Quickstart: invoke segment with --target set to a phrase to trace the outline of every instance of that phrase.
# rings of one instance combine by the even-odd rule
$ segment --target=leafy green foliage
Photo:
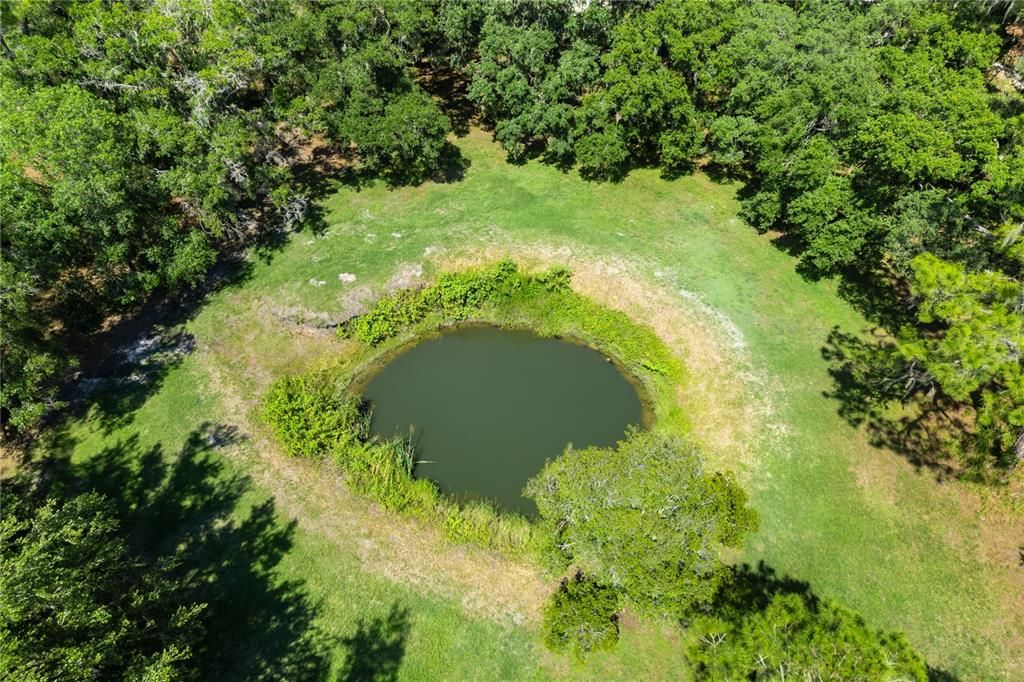
[[[757,513],[746,504],[746,494],[729,475],[705,471],[696,447],[677,438],[650,432],[636,432],[613,449],[570,449],[549,464],[528,484],[526,493],[536,502],[545,530],[563,566],[573,562],[589,575],[618,590],[644,611],[682,617],[693,607],[711,602],[727,574],[727,567],[717,558],[721,546],[741,547],[744,536],[757,528]]]
[[[538,3],[486,3],[485,16],[479,36],[466,36],[478,41],[479,59],[469,67],[473,77],[467,94],[481,109],[485,118],[495,124],[495,136],[514,161],[522,161],[533,150],[543,150],[550,160],[561,162],[571,161],[576,107],[582,94],[596,79],[599,73],[598,57],[611,24],[611,12],[600,3],[591,3],[577,12],[570,2],[542,2]]]
[[[580,571],[571,578],[564,578],[556,591],[552,595],[544,611],[543,627],[545,644],[552,650],[564,653],[571,652],[580,660],[591,651],[613,648],[618,639],[617,612],[619,608],[618,594],[615,590],[589,579]]]
[[[262,415],[289,455],[313,458],[340,451],[351,444],[368,436],[369,418],[358,399],[339,392],[326,372],[303,376],[285,376],[275,382],[264,397],[262,403]]]
[[[687,654],[698,667],[699,679],[720,680],[834,679],[867,681],[872,680],[917,680],[922,682],[928,678],[925,664],[902,634],[877,631],[867,626],[860,617],[831,602],[811,599],[799,594],[775,594],[765,608],[745,614],[738,621],[712,616],[698,618],[690,628],[694,640]]]
[[[907,329],[899,350],[908,363],[919,362],[927,369],[927,375],[917,378],[916,390],[928,390],[936,382],[943,392],[958,402],[971,405],[976,412],[974,432],[961,434],[966,446],[982,453],[991,453],[1004,464],[1014,464],[1024,458],[1024,368],[1020,352],[1024,345],[1024,284],[998,271],[969,272],[961,265],[940,260],[929,253],[913,260],[913,293],[921,299],[917,312],[920,322],[935,329],[933,333],[916,334]]]
[[[423,319],[429,309],[421,292],[402,290],[393,295],[383,298],[368,312],[356,318],[343,328],[343,333],[351,335],[367,344],[376,345],[398,334],[402,329]]]
[[[220,253],[230,253],[304,218],[309,193],[293,172],[301,148],[313,136],[332,153],[357,161],[359,179],[383,176],[393,183],[418,182],[439,172],[453,150],[445,140],[451,125],[436,103],[420,89],[409,73],[432,15],[414,3],[324,3],[314,0],[275,2],[216,0],[205,3],[109,3],[77,0],[55,4],[29,2],[5,4],[2,15],[4,44],[0,59],[0,98],[12,104],[0,110],[0,221],[3,225],[2,257],[24,285],[5,290],[5,298],[24,297],[17,305],[37,312],[4,332],[4,344],[27,370],[15,377],[14,363],[4,363],[3,414],[7,425],[21,429],[31,426],[52,403],[53,384],[62,374],[53,356],[69,356],[75,340],[96,330],[107,316],[129,310],[155,291],[175,292],[201,283]]]
[[[0,664],[11,678],[30,680],[113,678],[147,680],[175,679],[188,674],[193,647],[201,635],[199,617],[204,605],[179,601],[180,578],[174,575],[172,564],[152,566],[131,557],[118,530],[112,504],[100,494],[87,493],[62,501],[51,499],[37,508],[6,495],[4,516],[0,523],[0,637],[3,641]]]
[[[399,334],[403,330],[421,321],[432,313],[447,321],[457,321],[465,319],[480,309],[529,290],[538,289],[550,292],[558,292],[568,289],[570,274],[566,268],[558,267],[538,275],[520,273],[515,263],[505,260],[485,269],[442,274],[435,284],[418,291],[402,290],[383,298],[366,313],[353,319],[340,332],[351,335],[369,345],[376,345]]]
[[[666,64],[666,12],[656,9],[628,17],[615,27],[610,47],[601,59],[605,70],[599,86],[584,98],[580,117],[584,123],[582,140],[586,140],[581,161],[587,173],[612,177],[622,162],[615,162],[626,149],[632,161],[642,163],[660,163],[668,172],[676,172],[690,166],[698,154],[703,136],[701,124],[685,76]],[[601,144],[609,145],[605,151],[598,151]]]
[[[366,169],[379,173],[394,184],[413,183],[425,180],[441,168],[445,151],[450,147],[445,139],[451,128],[451,123],[431,98],[421,91],[411,91],[388,101],[381,100],[374,109],[353,113],[345,131],[356,143]]]
[[[42,326],[38,310],[29,303],[35,295],[30,278],[26,274],[17,272],[10,263],[3,261],[0,265],[0,308],[4,312],[0,317],[0,355],[4,369],[3,380],[0,384],[0,407],[6,420],[17,429],[28,429],[38,421],[48,409],[59,406],[55,381],[71,364],[56,352],[52,344],[41,332]]]
[[[617,126],[583,134],[574,146],[580,174],[589,179],[619,179],[628,167],[629,151],[623,138],[622,132]]]
[[[287,16],[268,28],[280,37],[282,71],[276,72],[272,95],[286,121],[324,135],[337,149],[345,151],[353,144],[364,172],[379,174],[393,184],[421,182],[439,170],[451,125],[436,103],[417,86],[408,67],[417,61],[419,49],[432,20],[427,5],[416,3],[336,3],[298,0],[282,7]]]

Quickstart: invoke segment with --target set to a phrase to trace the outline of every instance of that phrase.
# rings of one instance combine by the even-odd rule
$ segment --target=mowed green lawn
[[[282,460],[253,425],[252,409],[260,391],[273,377],[344,353],[343,343],[291,320],[322,314],[333,316],[393,284],[430,276],[439,266],[482,254],[534,258],[539,253],[579,267],[600,259],[673,296],[674,304],[706,319],[730,350],[752,403],[771,406],[741,468],[763,523],[741,560],[764,563],[779,575],[807,581],[817,594],[843,601],[878,627],[904,630],[933,667],[967,679],[1024,678],[1022,572],[1014,561],[1023,523],[1000,503],[956,483],[938,483],[929,471],[917,471],[898,454],[874,448],[838,415],[822,347],[834,326],[852,334],[868,326],[830,282],[809,282],[795,272],[795,261],[737,219],[736,187],[718,184],[701,175],[666,182],[653,171],[634,172],[621,184],[595,184],[537,163],[510,166],[486,134],[475,130],[457,142],[471,164],[462,181],[402,189],[342,187],[320,202],[322,230],[295,233],[279,251],[253,258],[245,281],[216,293],[185,326],[196,337],[196,350],[152,391],[114,424],[99,408],[67,426],[64,434],[77,462],[104,454],[111,444],[137,435],[140,452],[158,443],[171,460],[202,422],[233,423],[250,437],[211,451],[216,477],[250,476],[233,516],[242,521],[251,507],[273,497],[279,522],[296,521],[293,536],[268,571],[273,581],[290,582],[314,607],[316,624],[333,637],[331,665],[340,670],[364,642],[353,635],[389,624],[400,633],[395,644],[370,655],[397,667],[400,679],[677,678],[686,676],[679,637],[669,628],[626,621],[620,648],[581,667],[548,654],[539,643],[536,613],[515,612],[515,604],[535,605],[516,581],[505,583],[502,560],[432,540],[414,550],[437,560],[437,573],[467,565],[466,575],[429,575],[401,557],[406,541],[388,529],[410,525],[348,496],[328,472]],[[512,606],[490,608],[488,589]],[[606,269],[609,290],[615,290],[615,268]]]

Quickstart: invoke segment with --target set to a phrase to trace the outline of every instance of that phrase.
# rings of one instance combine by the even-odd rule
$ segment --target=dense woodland
[[[513,164],[538,159],[596,182],[617,182],[637,168],[657,168],[668,177],[701,171],[720,181],[739,180],[744,219],[756,230],[770,231],[807,278],[837,278],[845,295],[886,331],[874,341],[848,340],[836,359],[865,420],[900,402],[919,411],[920,419],[948,425],[941,445],[972,476],[996,483],[1024,457],[1024,7],[1016,2],[747,2],[688,0],[628,3],[446,0],[341,2],[229,0],[92,2],[16,0],[0,5],[0,281],[3,425],[7,436],[31,437],[62,404],[62,391],[96,336],[147,301],[202,287],[216,267],[252,248],[268,248],[303,223],[324,173],[400,185],[447,179],[461,162],[448,136],[473,122],[491,130]],[[90,494],[31,505],[35,481],[25,479],[23,504],[7,508],[3,525],[5,587],[32,582],[43,565],[74,598],[75,610],[59,625],[47,620],[46,607],[6,588],[0,606],[6,621],[32,624],[4,634],[5,662],[28,677],[55,678],[84,665],[102,675],[171,678],[185,671],[203,606],[185,592],[173,557],[132,564],[109,501]],[[898,636],[876,635],[852,614],[809,596],[776,596],[759,616],[697,619],[707,642],[729,630],[732,650],[695,646],[692,656],[711,678],[758,674],[742,668],[742,647],[770,644],[795,661],[801,658],[765,624],[785,621],[813,647],[820,628],[843,631],[873,667],[896,651],[907,676],[923,677],[923,666]],[[606,639],[610,597],[581,576],[559,594],[584,594],[601,615],[589,649]],[[727,570],[710,562],[699,603],[710,603]],[[66,535],[82,538],[82,556],[56,556],[53,549]],[[174,603],[174,627],[154,635],[150,611],[165,612]],[[36,660],[33,653],[47,637],[78,643]],[[637,585],[631,599],[659,603],[661,585]],[[612,558],[591,557],[589,571],[600,578]],[[689,594],[670,596],[674,609],[686,607]],[[560,466],[585,466],[585,451]],[[540,492],[543,509],[564,503]]]
[[[744,215],[754,229],[775,231],[809,277],[836,276],[892,336],[847,369],[861,382],[868,412],[891,401],[919,401],[958,421],[947,447],[977,468],[1011,468],[1024,454],[1024,377],[1021,370],[1024,191],[1024,32],[1014,3],[745,3],[400,2],[320,3],[299,0],[269,3],[5,2],[0,80],[5,106],[0,116],[3,248],[3,417],[8,429],[28,430],[59,403],[58,386],[73,371],[76,347],[114,315],[130,311],[146,298],[199,285],[218,259],[300,224],[310,198],[309,149],[347,159],[361,177],[411,184],[442,175],[458,161],[445,137],[470,117],[491,128],[513,163],[536,157],[599,181],[613,181],[637,167],[657,166],[668,175],[695,171],[742,180]]]

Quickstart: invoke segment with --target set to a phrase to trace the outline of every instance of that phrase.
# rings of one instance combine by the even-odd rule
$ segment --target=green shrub
[[[483,270],[473,270],[457,273],[448,273],[442,276],[434,286],[427,290],[427,300],[448,317],[462,318],[496,299],[513,295],[530,282],[529,276],[520,273],[516,264],[507,260],[503,260]]]
[[[370,345],[376,345],[396,335],[405,327],[420,321],[427,313],[429,308],[421,291],[402,290],[380,300],[369,312],[352,320],[351,328],[347,330],[352,336]]]
[[[551,293],[560,293],[569,290],[571,275],[571,270],[563,266],[554,266],[547,271],[536,276],[536,280],[547,291]]]
[[[317,457],[344,449],[347,445],[364,439],[368,434],[369,417],[358,398],[338,394],[335,384],[326,374],[317,374],[283,377],[275,382],[263,398],[261,415],[290,456]]]
[[[368,312],[351,320],[340,331],[373,346],[397,335],[406,328],[421,321],[431,312],[439,314],[444,320],[453,321],[465,319],[480,309],[501,299],[513,296],[525,288],[537,283],[553,292],[568,284],[569,271],[564,268],[557,268],[536,278],[520,273],[516,264],[506,259],[484,269],[442,274],[434,285],[421,290],[406,290],[384,297]]]
[[[548,648],[561,653],[573,653],[577,658],[581,658],[591,651],[612,648],[618,640],[617,614],[619,601],[617,592],[612,588],[589,579],[580,571],[571,579],[563,579],[558,589],[551,597],[544,611],[543,626],[543,639]]]

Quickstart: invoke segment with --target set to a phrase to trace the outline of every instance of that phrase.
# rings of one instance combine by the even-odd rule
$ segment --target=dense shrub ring
[[[675,400],[675,389],[684,379],[683,367],[652,331],[639,325],[620,312],[609,310],[571,290],[571,271],[561,266],[538,273],[524,273],[514,262],[503,260],[485,268],[441,274],[433,285],[417,290],[400,290],[379,300],[370,310],[346,323],[338,333],[361,342],[361,348],[351,357],[299,376],[282,377],[272,385],[262,401],[261,415],[289,455],[333,460],[354,489],[389,509],[438,522],[451,540],[495,549],[514,556],[536,551],[538,530],[524,516],[500,510],[486,500],[460,504],[428,480],[414,478],[412,445],[400,438],[386,440],[369,436],[369,416],[357,393],[371,372],[391,355],[452,324],[472,322],[527,329],[542,336],[562,337],[590,345],[609,357],[639,387],[649,428],[683,434],[689,427]]]

